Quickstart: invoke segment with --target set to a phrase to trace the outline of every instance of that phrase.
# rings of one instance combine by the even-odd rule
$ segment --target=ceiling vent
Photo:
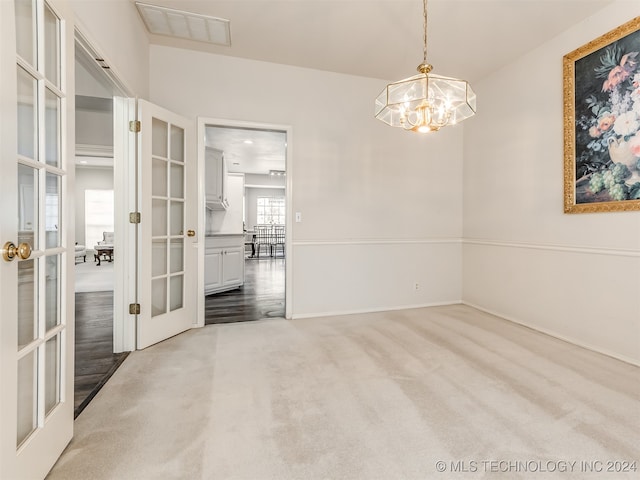
[[[178,10],[143,3],[135,2],[138,10],[149,32],[153,34],[168,36],[226,46],[231,46],[230,29],[230,20]]]

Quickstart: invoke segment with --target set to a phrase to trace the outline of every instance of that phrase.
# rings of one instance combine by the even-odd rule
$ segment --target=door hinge
[[[133,212],[129,213],[129,223],[134,224],[139,224],[141,221],[141,217],[140,212]]]
[[[137,133],[141,131],[141,122],[136,120],[134,121],[130,121],[129,124],[129,130],[132,132]]]
[[[129,304],[129,314],[133,314],[132,315],[136,314],[140,314],[140,304],[136,303],[131,303],[133,304]]]

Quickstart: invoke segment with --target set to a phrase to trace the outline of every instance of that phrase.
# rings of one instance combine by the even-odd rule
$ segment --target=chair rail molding
[[[556,244],[534,243],[515,242],[509,241],[503,241],[488,239],[482,239],[466,238],[461,240],[464,245],[474,245],[526,249],[554,251],[581,254],[589,254],[613,256],[636,257],[640,257],[640,249],[636,250],[611,247],[600,247]]]
[[[433,238],[396,239],[383,239],[367,238],[359,239],[337,240],[300,240],[291,242],[293,246],[343,246],[380,245],[391,245],[414,244],[462,244],[462,238],[446,237],[435,237]]]

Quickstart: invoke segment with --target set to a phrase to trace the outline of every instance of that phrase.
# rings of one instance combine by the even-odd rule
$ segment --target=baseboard
[[[454,305],[463,303],[461,300],[450,300],[452,301],[436,302],[421,304],[408,305],[385,307],[381,307],[370,309],[359,309],[336,311],[299,314],[293,314],[290,319],[320,318],[321,317],[337,316],[361,314],[376,313],[388,311],[410,310],[411,309],[433,307]]]
[[[635,359],[630,358],[584,342],[579,341],[573,338],[558,334],[557,332],[539,327],[504,314],[463,300],[461,303],[465,305],[481,311],[501,318],[516,324],[523,326],[552,337],[591,351],[598,353],[635,366],[640,366],[640,361]]]

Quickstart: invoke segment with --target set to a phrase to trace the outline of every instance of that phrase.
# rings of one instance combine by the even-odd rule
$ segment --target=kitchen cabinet
[[[244,284],[244,235],[222,235],[206,237],[205,242],[205,295],[222,292],[240,287]]]
[[[211,210],[226,210],[229,206],[227,195],[227,181],[228,171],[223,151],[209,147],[205,147],[205,198],[207,208]]]

